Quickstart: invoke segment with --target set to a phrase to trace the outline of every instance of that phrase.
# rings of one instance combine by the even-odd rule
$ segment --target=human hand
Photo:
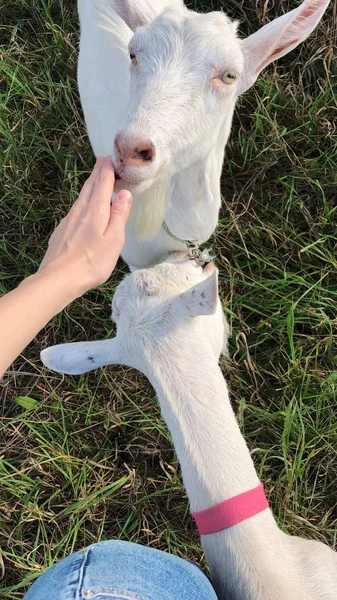
[[[67,276],[67,285],[74,285],[76,295],[80,295],[88,290],[105,282],[109,277],[115,266],[124,245],[125,237],[125,226],[130,213],[132,198],[131,193],[125,190],[118,193],[115,200],[111,205],[111,199],[115,181],[115,173],[110,157],[99,157],[91,175],[84,185],[78,199],[73,206],[68,214],[60,223],[51,236],[48,249],[37,274],[42,274],[54,272],[59,276]]]
[[[131,194],[125,190],[120,192],[112,205],[111,200],[115,179],[113,166],[110,158],[99,158],[91,175],[85,184],[76,202],[65,219],[63,219],[50,238],[48,250],[37,273],[27,278],[15,289],[0,299],[0,373],[0,377],[11,363],[48,321],[62,310],[77,297],[89,289],[102,283],[109,277],[117,261],[124,244],[125,227],[130,211],[132,199]]]

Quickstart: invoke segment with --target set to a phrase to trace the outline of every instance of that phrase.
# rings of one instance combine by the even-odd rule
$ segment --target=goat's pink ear
[[[92,342],[84,342],[64,344],[50,347],[42,351],[40,356],[43,364],[51,370],[61,373],[76,375],[85,373],[110,364],[125,364],[123,349],[119,342],[118,344],[116,338],[107,340]]]
[[[330,0],[304,0],[304,2],[297,8],[272,21],[250,36],[242,41],[242,48],[245,58],[245,64],[244,71],[239,84],[239,93],[242,93],[252,86],[256,80],[260,72],[269,64],[273,61],[287,54],[308,37],[318,24],[329,4]]]
[[[113,3],[117,12],[131,29],[134,31],[137,27],[149,24],[166,8],[175,6],[180,7],[184,6],[183,0],[114,0]]]
[[[185,317],[195,317],[205,315],[213,315],[216,311],[218,303],[218,270],[214,269],[209,277],[176,297],[173,302],[174,307],[177,311],[177,314],[181,314]]]
[[[153,296],[156,292],[156,288],[155,283],[151,274],[151,269],[144,269],[142,270],[135,271],[133,275],[135,283],[136,288],[139,294],[143,296]]]

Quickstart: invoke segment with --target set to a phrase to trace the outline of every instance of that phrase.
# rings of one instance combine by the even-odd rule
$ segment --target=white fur
[[[78,76],[80,94],[90,139],[96,156],[111,154],[117,167],[119,165],[113,143],[119,131],[124,139],[150,138],[156,146],[156,160],[143,167],[129,167],[124,170],[120,187],[130,187],[135,197],[131,219],[128,225],[123,257],[130,266],[143,267],[156,263],[172,250],[181,250],[183,245],[169,237],[161,227],[163,216],[172,232],[180,239],[206,241],[216,228],[221,199],[220,178],[225,146],[229,136],[237,97],[253,84],[262,68],[291,50],[309,35],[321,18],[330,0],[306,0],[295,10],[273,21],[245,40],[240,40],[237,34],[237,25],[222,13],[198,14],[187,9],[181,0],[78,0],[81,25],[81,35]],[[227,70],[235,70],[238,75],[237,82],[229,86],[213,79],[220,76]],[[137,54],[138,66],[130,65],[128,45]]]
[[[180,464],[192,511],[201,510],[255,487],[259,482],[249,451],[241,434],[229,401],[227,386],[218,365],[219,355],[228,336],[228,329],[222,313],[217,291],[217,272],[210,266],[204,271],[179,253],[170,260],[151,269],[137,271],[125,278],[116,291],[113,301],[113,317],[117,325],[117,336],[113,340],[56,346],[43,351],[41,357],[44,364],[55,370],[68,373],[83,373],[103,365],[121,363],[137,368],[147,376],[156,390],[163,416],[171,432]],[[268,510],[228,530],[212,535],[202,536],[202,544],[212,571],[213,583],[221,600],[335,600],[337,596],[337,554],[321,543],[288,536],[277,528],[272,512]]]

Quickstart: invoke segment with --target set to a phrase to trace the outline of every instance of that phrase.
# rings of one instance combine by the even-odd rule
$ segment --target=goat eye
[[[137,58],[135,54],[134,53],[130,53],[130,57],[131,61],[134,65],[137,64]]]
[[[222,81],[226,84],[229,85],[233,84],[236,80],[237,78],[237,74],[234,72],[230,71],[226,71],[223,75],[222,77]]]

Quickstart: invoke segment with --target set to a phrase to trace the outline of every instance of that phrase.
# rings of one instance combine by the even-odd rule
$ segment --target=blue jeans
[[[167,553],[136,544],[122,541],[107,541],[93,545],[66,558],[53,566],[37,579],[22,600],[165,600],[216,600],[216,595],[208,579],[197,566]]]

